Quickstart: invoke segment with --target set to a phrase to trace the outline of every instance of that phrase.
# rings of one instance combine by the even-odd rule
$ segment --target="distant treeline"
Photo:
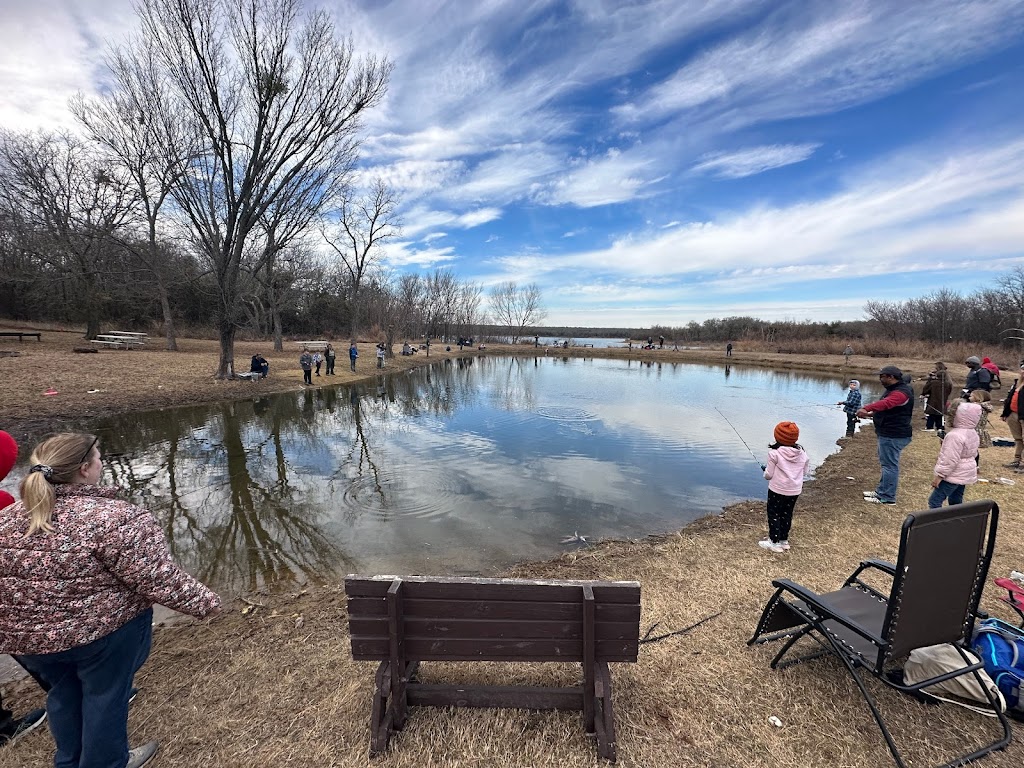
[[[924,296],[903,301],[868,301],[864,307],[865,320],[823,322],[787,320],[764,320],[748,316],[712,318],[682,326],[656,325],[644,328],[626,328],[536,327],[531,332],[539,335],[572,338],[593,338],[597,337],[643,339],[662,336],[668,341],[680,344],[719,343],[730,341],[754,341],[769,345],[812,340],[834,343],[851,341],[868,342],[872,348],[900,342],[922,342],[935,346],[974,344],[984,347],[1021,348],[1024,332],[1024,267],[1017,267],[995,278],[991,287],[965,294],[943,289]]]

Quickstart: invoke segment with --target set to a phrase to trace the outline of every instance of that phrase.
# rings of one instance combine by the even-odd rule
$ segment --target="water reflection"
[[[378,377],[360,387],[317,389],[208,406],[163,410],[89,425],[103,436],[109,481],[121,486],[159,517],[176,555],[194,574],[226,591],[254,590],[265,584],[327,578],[346,571],[486,573],[518,560],[547,557],[561,550],[566,535],[630,537],[675,528],[733,501],[764,495],[764,480],[730,423],[755,452],[765,451],[777,420],[796,420],[815,466],[834,448],[835,439],[845,432],[845,416],[832,404],[843,395],[845,381],[797,372],[776,372],[739,367],[537,356],[527,357],[462,357],[422,369]]]

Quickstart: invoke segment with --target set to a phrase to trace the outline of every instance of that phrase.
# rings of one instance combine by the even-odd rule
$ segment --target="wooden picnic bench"
[[[41,343],[41,332],[0,332],[0,337],[18,337],[20,343],[22,343],[24,337],[35,337]]]
[[[616,751],[609,662],[636,662],[639,644],[640,590],[639,582],[565,581],[348,575],[345,579],[353,660],[378,661],[371,712],[370,756],[385,752],[393,732],[404,728],[410,706],[461,707],[493,707],[582,711],[584,731],[596,734],[598,755],[614,762]],[[572,687],[501,685],[425,684],[418,680],[417,671],[422,661],[573,662],[583,664],[583,683]]]

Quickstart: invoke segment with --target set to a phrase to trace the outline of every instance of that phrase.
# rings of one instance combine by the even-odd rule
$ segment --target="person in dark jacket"
[[[925,405],[926,422],[925,431],[931,431],[943,428],[943,415],[947,409],[953,386],[945,365],[941,362],[936,362],[935,368],[929,375],[921,391],[921,396],[926,398]]]
[[[1019,385],[1020,379],[1014,379],[1013,385],[1007,394],[1001,416],[1002,420],[1006,422],[1014,441],[1014,456],[1012,461],[1005,466],[1019,471],[1024,450],[1024,440],[1022,436],[1024,432],[1021,422],[1024,403],[1020,402],[1019,397],[1021,389]],[[1020,366],[1021,377],[1024,378],[1024,360]]]
[[[837,405],[842,405],[843,409],[847,416],[847,428],[846,435],[849,437],[854,435],[857,422],[857,413],[860,409],[862,405],[862,395],[860,391],[860,382],[854,379],[849,381],[849,388],[846,400],[837,402]]]
[[[969,369],[964,389],[967,394],[977,389],[981,389],[989,392],[991,388],[991,373],[981,365],[981,360],[976,356],[972,356],[965,359],[965,364]]]
[[[861,418],[872,417],[874,424],[877,442],[877,452],[881,469],[881,476],[875,491],[864,492],[865,502],[892,505],[896,503],[899,475],[900,454],[911,441],[914,404],[914,394],[912,388],[903,381],[903,372],[897,366],[885,366],[878,373],[879,379],[886,391],[884,397],[861,408],[856,415]]]

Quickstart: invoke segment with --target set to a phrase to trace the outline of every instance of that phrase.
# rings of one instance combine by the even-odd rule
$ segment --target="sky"
[[[547,324],[594,327],[678,326],[712,317],[747,315],[768,319],[832,321],[862,319],[867,300],[904,300],[948,288],[964,294],[993,284],[1000,274],[1024,263],[1024,0],[699,0],[324,0],[339,27],[361,51],[389,57],[395,67],[386,99],[365,121],[360,177],[382,176],[401,196],[402,233],[385,247],[384,262],[393,271],[428,273],[440,267],[488,289],[500,282],[536,283],[543,293]],[[76,92],[95,93],[104,81],[103,52],[135,26],[130,0],[0,0],[0,128],[27,130],[72,127],[66,100]]]

